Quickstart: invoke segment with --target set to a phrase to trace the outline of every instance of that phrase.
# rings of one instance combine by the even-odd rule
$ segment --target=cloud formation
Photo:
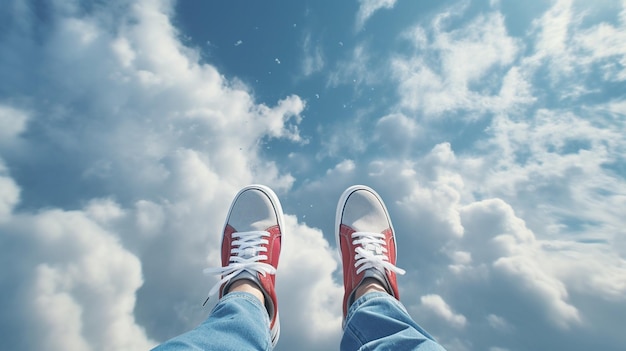
[[[521,42],[508,35],[502,14],[496,12],[476,17],[468,25],[449,31],[442,19],[446,15],[440,15],[432,21],[432,28],[428,30],[418,26],[407,32],[406,37],[415,50],[411,55],[398,56],[392,60],[392,71],[398,82],[397,86],[401,96],[401,107],[409,111],[420,111],[427,117],[438,117],[446,113],[462,110],[471,113],[479,113],[505,111],[517,104],[532,101],[528,88],[518,70],[510,67],[521,48]],[[484,86],[478,91],[474,88],[488,77],[501,76],[504,72],[504,77]],[[427,39],[432,35],[433,40]]]
[[[135,292],[142,285],[141,266],[139,259],[123,247],[115,235],[106,231],[81,211],[50,210],[34,214],[15,214],[11,220],[2,224],[3,256],[15,269],[1,281],[6,293],[2,305],[5,312],[3,319],[10,333],[3,336],[5,345],[28,349],[42,347],[77,350],[100,349],[119,349],[126,350],[150,348],[155,342],[147,337],[144,329],[136,323],[133,312],[136,300]],[[25,333],[26,326],[35,333],[36,338],[29,338]],[[11,324],[7,318],[20,322]]]
[[[360,5],[356,17],[356,29],[359,30],[363,27],[366,21],[377,11],[381,9],[390,9],[394,7],[396,0],[359,0]]]

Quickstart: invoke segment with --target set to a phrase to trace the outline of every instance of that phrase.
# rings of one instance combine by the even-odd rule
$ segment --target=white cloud
[[[528,293],[527,298],[530,297],[536,299],[535,304],[539,304],[544,305],[546,316],[551,322],[560,328],[568,328],[571,324],[581,323],[581,316],[578,309],[567,301],[568,295],[565,285],[557,279],[544,272],[536,262],[533,257],[520,256],[498,258],[493,264],[494,275],[499,278],[501,273],[508,284],[519,287],[521,293]],[[507,237],[502,239],[507,240],[511,238]]]
[[[425,29],[418,27],[406,32],[405,37],[414,45],[415,53],[411,56],[397,56],[393,58],[391,64],[394,76],[398,83],[398,92],[400,96],[400,106],[408,111],[423,113],[427,117],[438,117],[447,112],[462,110],[481,113],[505,111],[519,104],[532,100],[524,76],[514,69],[510,70],[510,66],[516,59],[522,45],[515,39],[508,35],[502,14],[495,12],[487,15],[480,15],[462,28],[447,31],[439,18],[434,21],[431,28],[433,39],[429,42]],[[495,73],[510,71],[502,84],[490,84]],[[479,82],[483,83],[478,90]]]
[[[149,235],[155,235],[161,231],[165,222],[165,212],[162,206],[153,202],[144,200],[140,200],[135,204],[137,213],[136,224],[142,234]]]
[[[114,200],[110,199],[92,199],[87,205],[85,209],[86,215],[93,220],[98,223],[106,223],[112,221],[116,221],[125,216],[125,212]]]
[[[302,48],[303,52],[302,69],[304,76],[308,77],[313,74],[322,70],[325,66],[325,61],[321,45],[313,43],[312,35],[309,31],[304,37]]]
[[[515,216],[511,208],[500,200],[490,200],[470,204],[462,209],[461,214],[466,233],[459,246],[472,252],[472,264],[474,272],[463,271],[464,276],[472,276],[485,268],[492,273],[476,275],[482,284],[494,284],[508,287],[506,294],[520,306],[536,306],[534,313],[541,315],[543,320],[558,328],[570,328],[584,323],[589,310],[581,310],[568,301],[572,292],[578,294],[583,291],[590,293],[595,301],[616,296],[614,288],[623,291],[626,274],[623,264],[611,256],[604,257],[602,266],[614,269],[611,275],[611,285],[607,286],[605,269],[593,263],[601,256],[577,254],[583,247],[573,250],[574,243],[565,244],[555,240],[537,240],[534,234],[526,228],[524,222]],[[485,301],[489,306],[483,307],[488,311],[506,311],[493,302]],[[499,313],[499,319],[490,318],[499,324],[500,319],[515,320],[518,316],[507,313],[508,317]],[[580,286],[582,276],[585,281],[597,281],[592,288],[590,285]],[[579,244],[589,250],[589,245]]]
[[[21,133],[25,131],[29,115],[24,111],[8,106],[0,104],[0,151],[9,150],[16,147],[15,143],[16,139]],[[18,204],[20,197],[20,188],[11,177],[4,161],[0,156],[0,222],[10,218],[14,208]]]
[[[29,117],[28,112],[6,105],[0,104],[0,150],[9,147],[10,145],[20,134],[26,130],[27,124]]]
[[[466,326],[467,322],[465,316],[453,312],[449,305],[438,295],[433,294],[431,295],[425,295],[420,298],[421,303],[424,309],[429,311],[433,313],[447,322],[452,326],[458,328],[462,328]]]
[[[349,157],[356,153],[358,154],[362,152],[367,148],[369,141],[363,130],[356,126],[363,121],[357,117],[356,120],[345,119],[337,121],[334,123],[326,125],[319,125],[317,129],[318,133],[324,135],[320,149],[316,154],[316,159],[320,160],[327,157],[340,158]]]
[[[142,327],[138,326],[133,315],[136,291],[142,284],[141,265],[137,257],[125,249],[114,234],[105,230],[80,211],[47,210],[36,214],[19,214],[2,224],[2,237],[3,247],[21,247],[27,251],[4,250],[3,256],[11,261],[19,275],[8,281],[5,274],[1,282],[9,297],[3,304],[3,310],[15,321],[23,321],[11,326],[12,335],[5,335],[9,340],[8,345],[26,345],[30,348],[42,348],[82,350],[93,349],[97,350],[112,349],[128,350],[149,348],[156,343],[149,339]],[[25,322],[30,328],[23,328]]]
[[[571,59],[567,57],[568,46],[567,43],[569,35],[570,27],[572,20],[572,0],[559,0],[534,24],[540,28],[535,49],[538,57],[552,56],[563,61],[553,69],[559,67],[564,70],[572,69],[569,64]]]
[[[565,88],[560,93],[562,98],[574,98],[595,92],[586,87],[587,83],[584,78],[594,75],[594,70],[601,72],[603,81],[614,82],[622,82],[626,80],[626,52],[622,44],[626,38],[626,4],[621,3],[621,10],[615,23],[603,22],[595,23],[590,26],[584,22],[591,11],[587,9],[580,9],[577,3],[571,0],[561,0],[555,2],[553,6],[540,18],[534,21],[534,30],[537,34],[533,55],[525,59],[525,64],[531,69],[535,69],[546,63],[549,67],[549,73],[552,86],[561,83],[566,83]],[[620,6],[616,3],[604,4],[599,9],[614,11]]]
[[[262,105],[260,106],[261,118],[266,120],[261,122],[268,130],[270,136],[286,138],[296,142],[304,142],[299,133],[297,125],[301,120],[300,113],[305,109],[305,102],[296,95],[292,95],[279,101],[277,107],[271,108]],[[286,125],[287,121],[292,117],[296,119],[296,124]]]
[[[327,170],[326,174],[328,175],[333,174],[348,174],[353,172],[355,168],[355,165],[353,160],[344,160],[338,164],[332,169]]]
[[[136,57],[136,53],[132,49],[131,45],[127,39],[123,37],[121,37],[112,41],[111,46],[113,51],[117,57],[122,67],[130,67],[133,63]]]
[[[497,330],[508,331],[512,328],[508,322],[503,318],[494,314],[490,314],[486,317],[488,322],[491,327]]]
[[[0,159],[0,223],[6,219],[9,218],[15,206],[18,202],[20,197],[20,189],[11,177],[7,173],[6,168],[2,159]]]
[[[412,142],[424,134],[424,132],[414,119],[412,119],[400,113],[394,113],[382,117],[377,121],[375,131],[375,138],[382,144],[389,148],[391,152],[398,155],[409,152],[411,150]]]
[[[389,9],[393,8],[397,0],[359,0],[359,9],[356,18],[356,29],[359,30],[363,27],[366,21],[377,11],[384,8]]]
[[[489,167],[487,178],[481,175],[471,181],[488,194],[505,198],[517,207],[523,208],[525,217],[529,218],[534,229],[537,222],[553,224],[574,219],[595,224],[596,230],[583,231],[589,238],[608,239],[605,235],[615,230],[620,231],[618,223],[622,221],[620,215],[615,211],[624,201],[620,192],[615,190],[626,186],[623,179],[602,165],[623,162],[621,152],[626,146],[619,131],[623,122],[610,118],[599,118],[600,114],[589,111],[589,115],[598,116],[594,121],[565,111],[540,110],[534,117],[519,121],[501,117],[495,118],[490,129],[493,138],[483,147],[496,152],[491,160],[483,165]],[[566,226],[560,230],[565,234],[572,231],[572,227]],[[541,208],[536,207],[538,199],[542,199]],[[551,189],[549,195],[545,194],[545,189]],[[467,181],[474,176],[469,172]]]
[[[604,73],[604,79],[607,81],[621,82],[626,81],[626,49],[623,43],[626,42],[626,4],[624,4],[620,21],[619,26],[614,26],[606,23],[602,23],[576,34],[573,40],[579,45],[580,49],[586,51],[588,54],[587,60],[591,63],[599,63]]]
[[[372,59],[366,44],[361,44],[356,46],[352,52],[350,57],[344,61],[341,61],[333,72],[331,72],[328,78],[327,85],[331,87],[336,87],[343,84],[352,85],[356,88],[366,85],[370,86],[379,82],[382,67],[374,68],[375,67],[372,63]]]

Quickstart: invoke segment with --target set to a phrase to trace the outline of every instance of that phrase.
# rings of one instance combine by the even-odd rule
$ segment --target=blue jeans
[[[169,340],[153,349],[155,351],[195,350],[236,350],[271,350],[271,345],[268,314],[264,306],[253,295],[242,292],[233,292],[224,296],[207,319],[195,329]],[[445,351],[427,332],[414,322],[401,303],[386,293],[373,292],[364,295],[353,303],[349,309],[340,348],[342,350],[400,350]]]

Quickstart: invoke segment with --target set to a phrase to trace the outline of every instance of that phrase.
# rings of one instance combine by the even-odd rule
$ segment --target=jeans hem
[[[348,312],[345,319],[345,324],[347,325],[349,321],[356,312],[361,306],[369,301],[376,299],[384,299],[394,304],[403,311],[408,314],[406,308],[395,298],[388,293],[380,292],[371,292],[365,294],[358,299],[349,307]]]
[[[269,315],[266,308],[257,297],[250,293],[246,292],[238,291],[230,292],[223,296],[213,309],[211,314],[221,305],[228,302],[229,300],[238,299],[243,299],[249,302],[257,309],[261,311],[264,319],[264,323],[269,331],[270,325]]]

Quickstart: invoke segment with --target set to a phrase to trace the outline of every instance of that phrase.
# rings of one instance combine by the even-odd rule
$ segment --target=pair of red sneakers
[[[220,297],[227,293],[232,283],[238,280],[247,279],[257,284],[264,295],[269,316],[272,342],[274,346],[278,339],[280,331],[278,308],[275,286],[275,275],[279,260],[284,231],[283,214],[279,200],[270,188],[260,185],[252,185],[244,188],[237,194],[231,205],[226,221],[222,243],[222,267],[204,270],[208,274],[220,274],[223,278],[210,290],[209,297],[219,291]],[[356,185],[347,189],[341,196],[337,207],[335,229],[338,250],[342,258],[345,293],[343,303],[343,315],[345,319],[349,307],[354,301],[355,292],[364,279],[371,278],[377,279],[389,294],[399,300],[396,273],[404,275],[404,271],[396,267],[396,245],[393,227],[386,208],[380,196],[368,186]]]

